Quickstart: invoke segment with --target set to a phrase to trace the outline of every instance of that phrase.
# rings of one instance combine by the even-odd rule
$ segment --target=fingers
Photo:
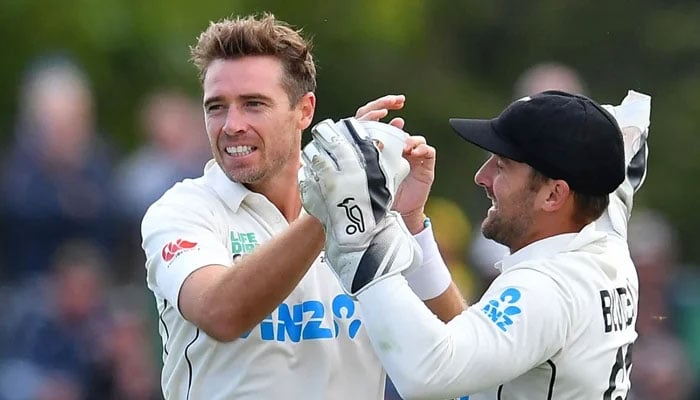
[[[333,165],[336,171],[346,171],[361,167],[369,153],[366,148],[376,152],[372,143],[369,139],[369,135],[361,125],[351,119],[346,119],[336,123],[329,119],[320,122],[312,128],[312,140],[303,153],[305,162],[310,158],[312,167],[316,169],[328,166],[320,164],[321,160],[325,160],[325,163]]]
[[[320,176],[330,170],[338,170],[338,167],[331,154],[316,141],[312,141],[304,147],[302,152],[303,166],[300,170],[303,170],[303,175],[307,178],[312,178],[318,181]]]
[[[404,119],[399,117],[395,117],[397,118],[393,118],[389,123],[391,125],[399,129],[403,130],[405,123]]]
[[[416,135],[410,135],[406,140],[405,149],[407,150],[410,148],[416,147],[421,144],[426,144],[427,142],[425,137],[424,136]]]
[[[367,112],[361,115],[360,116],[359,112],[356,114],[356,118],[361,121],[378,121],[387,116],[388,114],[388,110],[386,109],[382,109],[378,110],[375,110]]]
[[[426,144],[422,144],[412,148],[409,150],[408,155],[413,158],[434,159],[436,153],[435,148],[431,146]]]
[[[436,162],[435,155],[436,157],[435,149],[431,146],[426,145],[422,145],[413,149],[407,154],[403,155],[408,161],[412,168],[415,166],[419,166],[428,170],[433,170]]]
[[[319,151],[323,152],[332,159],[337,165],[339,170],[341,161],[347,159],[354,158],[354,151],[350,142],[351,138],[347,137],[338,129],[333,121],[329,119],[320,122],[312,128],[312,143],[317,147]]]
[[[312,128],[312,140],[318,143],[321,147],[327,151],[332,152],[332,148],[345,139],[339,131],[335,129],[334,123],[331,119],[327,119],[320,122]]]
[[[405,95],[387,95],[371,101],[357,110],[355,117],[360,120],[368,120],[377,121],[387,115],[390,110],[398,110],[403,108],[405,101]]]
[[[427,145],[426,137],[416,135],[414,136],[409,136],[405,143],[404,148],[404,156],[413,155],[425,155],[426,153],[430,154],[431,153],[434,158],[435,150],[432,146]]]
[[[344,155],[344,151],[347,147],[347,139],[339,132],[335,128],[332,120],[328,119],[320,122],[312,128],[312,140],[309,144],[305,146],[302,152],[302,157],[306,165],[310,167],[314,172],[331,167],[336,170],[340,169],[338,158],[340,155]]]
[[[302,158],[303,166],[307,166],[311,165],[313,158],[318,154],[318,150],[313,142],[308,143],[303,149],[301,154]]]
[[[428,145],[425,138],[421,136],[410,136],[407,140],[404,149],[403,156],[408,160],[411,165],[415,165],[417,164],[425,168],[431,169],[435,166],[436,150],[433,146]]]

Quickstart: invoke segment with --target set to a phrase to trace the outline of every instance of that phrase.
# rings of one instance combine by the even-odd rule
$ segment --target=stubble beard
[[[227,177],[232,181],[246,185],[251,185],[259,183],[269,177],[273,176],[283,170],[290,157],[290,153],[281,153],[283,154],[278,154],[270,160],[266,159],[259,164],[244,168],[238,168],[226,171]]]
[[[483,235],[488,239],[491,239],[510,248],[514,242],[515,242],[522,231],[522,224],[520,224],[518,220],[509,220],[499,215],[486,216],[488,217],[483,222],[481,227]]]
[[[233,170],[226,173],[226,174],[231,181],[243,184],[252,184],[257,182],[263,179],[267,174],[265,168],[255,167],[250,168]]]
[[[491,239],[510,248],[521,240],[533,223],[533,218],[529,208],[533,200],[530,196],[516,204],[520,204],[514,211],[511,216],[503,215],[497,211],[491,215],[486,217],[482,223],[481,227],[484,237]]]

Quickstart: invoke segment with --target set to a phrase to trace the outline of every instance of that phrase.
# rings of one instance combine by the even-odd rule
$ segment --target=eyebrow
[[[514,163],[515,161],[509,158],[502,156],[494,154],[497,158],[500,161],[505,164],[509,165]]]
[[[273,102],[272,98],[266,95],[259,93],[251,93],[237,96],[237,99],[244,101],[255,100],[262,100],[268,102]],[[212,103],[219,102],[225,99],[225,96],[221,95],[217,95],[206,99],[203,104],[205,108]]]
[[[212,103],[221,101],[223,98],[223,96],[215,96],[207,98],[204,102],[203,105],[204,109],[205,108]]]

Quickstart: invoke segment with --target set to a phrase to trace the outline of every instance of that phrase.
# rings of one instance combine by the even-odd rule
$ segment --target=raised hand
[[[379,121],[388,115],[389,111],[394,110],[399,110],[403,108],[405,101],[405,95],[386,95],[369,102],[357,110],[355,116],[356,119],[362,121]],[[403,130],[405,122],[402,118],[396,117],[390,120],[389,124]]]
[[[303,149],[304,165],[298,174],[304,208],[323,223],[326,233],[326,260],[338,277],[345,291],[352,295],[356,295],[369,285],[385,277],[418,266],[421,258],[420,248],[407,230],[398,214],[390,209],[398,186],[408,172],[408,162],[401,156],[406,134],[395,127],[375,122],[360,122],[354,119],[346,119],[334,124],[331,120],[322,121],[312,129],[313,140]]]
[[[647,140],[649,132],[651,105],[651,97],[647,95],[630,90],[619,106],[607,105],[602,106],[611,113],[616,120],[622,132],[625,154],[626,178],[615,192],[610,195],[610,203],[606,211],[601,217],[601,226],[609,226],[618,234],[624,238],[627,238],[627,227],[633,206],[633,197],[645,181],[647,170],[648,146]]]
[[[603,107],[613,115],[617,121],[622,133],[625,152],[625,162],[627,169],[627,173],[625,184],[629,184],[635,193],[640,188],[646,177],[648,150],[647,140],[649,132],[651,100],[650,96],[630,90],[619,106],[603,105]]]
[[[408,136],[403,151],[403,155],[409,163],[410,167],[409,175],[399,187],[393,208],[402,215],[405,223],[411,233],[416,233],[423,229],[423,222],[425,218],[423,211],[428,198],[431,187],[434,180],[436,150],[431,146],[427,145],[425,137],[419,136]],[[387,116],[389,111],[403,109],[405,102],[405,95],[386,95],[369,102],[357,110],[356,115],[357,120],[372,121],[378,121]],[[403,129],[406,121],[398,117],[392,119],[388,124]]]
[[[410,232],[414,234],[422,230],[425,217],[424,210],[435,175],[436,152],[435,148],[427,144],[425,138],[421,136],[411,136],[407,139],[402,156],[409,162],[410,168],[409,174],[403,181],[397,191],[393,209],[400,213]]]

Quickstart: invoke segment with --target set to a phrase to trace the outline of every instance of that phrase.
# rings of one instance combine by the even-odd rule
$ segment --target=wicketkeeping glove
[[[648,149],[647,140],[649,132],[650,117],[651,97],[647,95],[630,90],[619,106],[604,105],[602,106],[615,117],[622,131],[625,151],[625,163],[627,166],[627,175],[626,179],[631,187],[636,192],[640,188],[646,177],[646,167],[648,155]]]
[[[408,135],[399,129],[383,123],[359,121],[351,118],[334,123],[330,120],[324,120],[312,128],[312,140],[302,151],[304,163],[298,175],[303,204],[307,212],[321,220],[326,232],[326,261],[338,277],[341,284],[347,293],[354,296],[373,283],[387,276],[418,266],[422,256],[419,246],[406,228],[399,214],[390,210],[398,187],[409,171],[408,163],[402,156],[403,146]]]
[[[632,211],[633,199],[633,194],[637,192],[644,182],[647,174],[648,145],[647,141],[649,133],[651,97],[647,95],[630,90],[619,106],[604,105],[602,106],[615,117],[622,132],[625,152],[626,178],[615,193],[626,205],[628,213]]]
[[[645,181],[647,170],[648,148],[647,140],[649,133],[651,102],[651,97],[647,95],[630,90],[619,106],[607,105],[602,106],[614,116],[622,132],[625,154],[626,176],[624,181],[610,197],[610,204],[601,219],[608,220],[614,230],[624,238],[627,238],[627,227],[633,205],[633,197]]]

